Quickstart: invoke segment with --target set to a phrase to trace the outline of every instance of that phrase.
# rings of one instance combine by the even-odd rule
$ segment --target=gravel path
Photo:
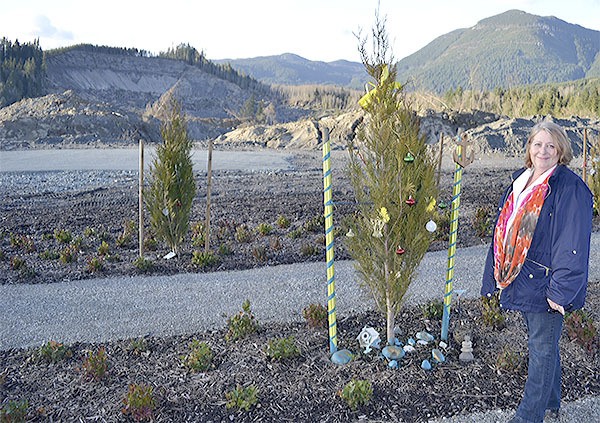
[[[78,341],[97,342],[148,335],[162,336],[191,333],[224,327],[227,317],[237,312],[245,299],[249,299],[258,320],[263,322],[300,321],[302,308],[311,303],[324,303],[326,298],[325,263],[316,262],[266,267],[240,271],[180,274],[171,276],[116,277],[37,285],[0,285],[0,349],[38,346],[51,339],[69,343]],[[443,297],[447,260],[447,251],[426,253],[420,267],[417,278],[411,285],[407,295],[407,302],[416,304]],[[364,310],[365,302],[372,307],[373,303],[358,286],[351,261],[339,261],[335,263],[336,293],[338,316]],[[464,295],[471,298],[479,296],[479,284],[487,245],[458,249],[456,256],[454,290],[466,290]],[[590,259],[590,279],[600,279],[600,236],[596,232],[592,238],[592,253]]]

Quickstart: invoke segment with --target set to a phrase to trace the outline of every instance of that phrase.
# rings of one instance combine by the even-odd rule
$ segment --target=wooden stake
[[[443,134],[444,133],[440,134],[440,144],[438,161],[437,178],[436,184],[438,188],[438,190],[440,185],[441,171],[443,154],[444,140]]]
[[[583,181],[587,184],[587,128],[584,128],[583,141],[582,145],[583,149],[583,162],[582,177]]]
[[[212,154],[213,144],[212,140],[209,140],[208,149],[207,175],[207,199],[206,210],[205,233],[205,252],[208,253],[210,246],[210,217],[211,195],[211,191],[212,159]]]
[[[139,139],[139,202],[138,206],[139,210],[139,256],[143,258],[144,252],[144,232],[143,209],[143,194],[144,172],[144,146],[143,139]]]

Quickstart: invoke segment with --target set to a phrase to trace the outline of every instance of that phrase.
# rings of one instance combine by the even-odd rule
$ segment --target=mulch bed
[[[437,344],[441,330],[441,320],[424,318],[424,307],[406,307],[397,320],[398,338],[405,341],[419,331],[428,330],[437,340],[428,345],[417,345],[417,350],[403,358],[398,369],[391,369],[377,350],[368,354],[361,353],[356,337],[364,326],[371,326],[384,333],[385,323],[380,315],[371,312],[358,315],[338,315],[339,348],[347,348],[358,355],[349,364],[338,366],[329,361],[328,332],[302,323],[260,325],[259,332],[237,341],[225,341],[226,329],[185,336],[125,340],[99,344],[78,343],[68,346],[73,356],[54,363],[40,358],[35,349],[0,351],[0,395],[2,402],[28,400],[28,418],[32,421],[132,421],[122,411],[129,384],[135,383],[152,386],[157,405],[152,417],[158,422],[189,421],[217,422],[226,421],[306,421],[343,422],[360,420],[425,422],[433,418],[496,409],[515,408],[521,395],[526,376],[526,335],[520,314],[511,312],[506,313],[506,326],[498,331],[483,324],[480,303],[476,300],[462,300],[453,313],[448,348],[443,351],[447,360],[428,371],[421,369],[421,361],[431,358],[431,351]],[[569,340],[565,330],[561,341],[563,372],[563,401],[572,401],[587,396],[600,394],[600,355],[588,352],[574,340]],[[340,398],[339,391],[353,379],[371,381],[374,395],[369,403],[353,410]],[[189,353],[192,340],[206,342],[214,352],[211,368],[204,372],[193,372],[185,366],[183,358]],[[252,385],[258,389],[258,403],[246,411],[226,407],[226,394],[237,388]],[[277,360],[270,359],[265,351],[269,341],[293,335],[300,352],[300,357]],[[101,346],[107,350],[108,373],[98,381],[88,377],[83,364],[88,354],[97,352]],[[473,339],[475,360],[470,363],[459,362],[460,344],[455,338],[468,331]],[[599,319],[600,285],[599,281],[591,284],[586,310],[595,321]],[[518,359],[515,366],[502,369],[497,363],[498,356],[507,352]]]

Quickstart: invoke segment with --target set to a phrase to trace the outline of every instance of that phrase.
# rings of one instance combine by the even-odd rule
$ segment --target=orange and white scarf
[[[531,244],[534,231],[549,187],[548,180],[555,169],[551,169],[542,182],[534,186],[525,196],[515,212],[515,192],[511,193],[504,204],[499,216],[494,233],[494,255],[495,261],[494,274],[497,285],[500,289],[507,288],[520,272]],[[511,225],[510,221],[514,211],[514,217]]]

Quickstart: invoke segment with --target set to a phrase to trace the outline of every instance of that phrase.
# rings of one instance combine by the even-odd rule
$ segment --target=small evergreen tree
[[[161,134],[164,142],[157,148],[156,157],[150,167],[149,189],[145,198],[146,206],[149,212],[151,225],[157,238],[164,241],[173,252],[177,253],[189,228],[189,221],[192,203],[196,193],[196,188],[191,157],[192,142],[188,136],[186,122],[178,102],[172,101],[168,116],[161,128]]]
[[[372,32],[374,53],[370,56],[365,47],[366,39],[360,40],[359,53],[368,73],[374,80],[373,88],[359,102],[366,112],[365,119],[358,131],[356,139],[349,144],[350,157],[348,171],[358,206],[358,212],[352,224],[352,234],[346,238],[350,254],[356,261],[356,266],[362,285],[370,291],[377,306],[387,317],[387,343],[393,343],[395,319],[401,307],[403,299],[417,268],[430,244],[431,236],[426,229],[426,224],[432,215],[437,191],[435,180],[435,160],[426,145],[424,136],[419,134],[420,123],[417,116],[409,107],[400,84],[396,82],[396,67],[389,51],[385,24],[376,13],[376,23]]]

